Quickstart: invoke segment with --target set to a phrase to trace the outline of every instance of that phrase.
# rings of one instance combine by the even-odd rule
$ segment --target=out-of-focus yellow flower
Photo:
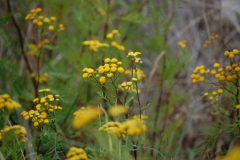
[[[106,43],[102,43],[97,40],[89,40],[82,42],[82,44],[90,47],[90,50],[94,51],[94,52],[98,51],[98,48],[108,47],[110,46]]]
[[[91,106],[84,108],[84,110],[80,109],[78,111],[74,112],[73,124],[73,128],[75,129],[79,129],[83,127],[85,125],[89,123],[99,117],[102,113],[102,112],[98,107],[94,107]]]
[[[83,151],[85,150],[81,148],[71,147],[66,156],[66,160],[90,160],[87,155],[85,151]]]
[[[135,119],[130,119],[126,121],[122,123],[122,124],[119,128],[120,131],[126,131],[126,135],[127,134],[130,136],[139,135],[147,130],[147,128],[144,121],[143,120]]]
[[[108,123],[104,125],[97,130],[102,131],[106,131],[110,133],[114,138],[125,138],[125,134],[126,132],[125,130],[121,130],[119,129],[122,124],[119,122],[108,122]]]
[[[178,42],[178,46],[180,46],[182,48],[186,48],[186,40],[183,40]]]
[[[19,142],[23,142],[24,143],[28,140],[26,136],[27,132],[25,128],[23,126],[17,125],[13,125],[15,126],[6,126],[1,130],[0,131],[0,140],[1,142],[3,135],[2,137],[3,132],[7,133],[6,132],[10,133],[8,132],[12,132],[17,136],[15,137],[21,141]],[[6,136],[5,134],[4,136]]]
[[[227,154],[227,155],[220,157],[219,156],[219,160],[240,160],[240,155],[239,157],[240,150],[240,146],[235,146],[231,148],[231,149]]]
[[[2,94],[4,95],[0,95],[0,109],[6,109],[10,111],[21,107],[21,105],[15,101],[11,99],[9,95],[7,94]]]
[[[115,105],[117,106],[113,106],[109,108],[109,114],[112,116],[117,116],[128,112],[128,110],[125,106],[119,105]]]
[[[134,68],[133,72],[133,76],[134,74],[138,80],[140,80],[146,77],[145,73],[140,69],[137,70],[137,73]],[[126,70],[124,73],[128,75],[132,75],[132,70]]]

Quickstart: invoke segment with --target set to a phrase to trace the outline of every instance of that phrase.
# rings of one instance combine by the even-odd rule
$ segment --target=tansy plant
[[[144,136],[144,132],[148,131],[145,121],[148,118],[142,114],[142,109],[147,108],[149,104],[141,107],[139,95],[140,91],[139,87],[142,79],[146,76],[140,68],[141,64],[143,63],[140,57],[141,53],[139,52],[134,52],[130,51],[126,56],[130,62],[130,69],[126,70],[122,67],[122,62],[115,58],[105,58],[103,64],[96,69],[90,68],[84,68],[83,71],[82,77],[91,81],[97,85],[101,89],[97,93],[107,102],[102,104],[104,106],[94,107],[90,106],[81,108],[74,113],[73,124],[74,129],[78,130],[83,128],[85,125],[94,120],[98,120],[101,126],[98,128],[100,135],[104,134],[106,139],[108,139],[109,154],[114,157],[114,147],[118,150],[117,154],[118,159],[121,159],[122,153],[122,149],[132,150],[135,160],[137,157],[137,150],[141,148],[142,143],[140,139]],[[107,35],[107,39],[112,39],[114,35],[119,33],[117,31],[113,31]],[[127,75],[124,82],[120,82],[124,75]],[[131,115],[132,113],[136,112],[137,109],[137,114]],[[119,142],[117,147],[116,145],[115,141]],[[104,119],[100,118],[104,116]]]
[[[57,131],[56,122],[56,116],[58,111],[63,109],[61,108],[63,107],[56,105],[59,100],[59,95],[56,95],[50,94],[50,89],[43,89],[39,90],[41,97],[33,99],[33,102],[35,105],[35,109],[33,110],[28,111],[24,111],[20,114],[27,120],[30,120],[33,124],[33,126],[37,128],[40,132],[39,131],[39,136],[37,150],[38,152],[41,146],[48,146],[50,151],[46,153],[51,154],[54,152],[54,157],[58,157],[58,152],[65,154],[63,151],[60,143],[62,143],[58,140],[59,136]],[[55,144],[55,145],[51,147],[51,143]]]
[[[15,101],[11,99],[10,95],[6,94],[2,94],[4,95],[0,95],[0,120],[2,127],[1,125],[0,136],[0,151],[9,159],[13,159],[19,156],[23,159],[25,158],[24,155],[23,150],[25,147],[24,143],[26,143],[28,139],[27,139],[26,135],[27,133],[26,129],[22,126],[18,125],[12,125],[12,124],[9,119],[13,112],[21,107],[21,105]],[[4,146],[8,146],[9,147],[4,147]]]
[[[240,120],[239,122],[240,116],[239,112],[240,106],[240,99],[239,95],[240,91],[239,84],[240,86],[240,68],[239,55],[240,51],[236,49],[231,50],[233,51],[226,51],[223,55],[229,60],[228,64],[213,63],[213,68],[208,69],[204,66],[198,66],[193,70],[193,74],[191,76],[193,84],[203,83],[205,85],[209,85],[215,88],[211,91],[204,93],[204,97],[208,98],[213,106],[212,114],[216,115],[217,114],[221,115],[220,119],[218,120],[219,124],[215,124],[211,127],[208,128],[206,134],[210,136],[207,142],[202,148],[206,151],[210,147],[214,147],[217,139],[220,134],[227,133],[233,135],[236,139],[240,133]],[[216,35],[212,35],[214,36],[212,40],[219,37]]]
[[[82,45],[89,46],[89,49],[94,52],[97,52],[99,48],[107,48],[111,45],[112,47],[124,52],[125,48],[124,46],[117,43],[114,39],[114,37],[119,36],[120,36],[120,34],[118,30],[112,30],[111,32],[106,35],[106,39],[112,40],[111,42],[105,43],[101,42],[97,40],[87,40],[81,43],[84,44]]]
[[[64,31],[65,29],[63,24],[59,24],[56,17],[52,16],[49,17],[42,14],[42,10],[41,8],[37,8],[35,9],[31,9],[29,13],[26,15],[25,19],[26,21],[30,21],[33,26],[33,32],[38,33],[32,35],[37,35],[32,37],[36,43],[33,43],[29,42],[28,49],[26,53],[25,60],[27,64],[28,67],[27,67],[31,75],[35,90],[35,97],[38,97],[38,91],[37,93],[40,84],[44,82],[47,82],[48,74],[44,73],[41,77],[40,73],[41,71],[41,67],[40,60],[43,55],[42,54],[45,50],[46,48],[51,49],[51,45],[53,46],[56,39],[58,33]],[[27,56],[35,61],[36,67],[35,66],[36,69],[35,74],[31,66],[27,63],[29,63],[26,56]]]

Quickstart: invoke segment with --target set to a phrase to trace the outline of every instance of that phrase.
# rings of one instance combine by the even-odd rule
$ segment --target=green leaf
[[[173,155],[175,153],[179,146],[179,142],[176,147],[170,152],[165,154],[163,152],[163,155],[168,157]]]
[[[102,91],[97,91],[97,93],[101,98],[106,99],[106,98]]]
[[[140,108],[140,110],[141,110],[145,109],[149,107],[150,103],[149,103],[145,105]]]

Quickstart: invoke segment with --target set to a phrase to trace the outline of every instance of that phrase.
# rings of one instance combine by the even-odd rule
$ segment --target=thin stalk
[[[109,132],[108,127],[107,123],[108,125],[108,115],[105,109],[100,105],[101,110],[104,112],[105,118],[105,122],[107,126],[108,140],[110,153],[112,154],[113,147],[111,138]]]

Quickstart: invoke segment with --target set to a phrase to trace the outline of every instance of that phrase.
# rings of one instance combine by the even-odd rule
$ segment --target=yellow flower
[[[117,70],[117,68],[115,67],[111,67],[110,71],[112,72],[116,72]]]
[[[119,128],[120,131],[126,131],[126,132],[129,136],[140,135],[143,131],[144,133],[147,129],[147,128],[143,120],[135,119],[131,119],[127,120],[124,122],[122,124]]]
[[[137,78],[132,78],[133,81],[137,81]]]
[[[34,126],[36,127],[40,124],[38,122],[34,122]]]
[[[187,41],[183,40],[179,42],[178,41],[178,46],[180,46],[182,48],[186,48],[186,42]]]
[[[107,40],[108,39],[112,39],[113,37],[113,35],[114,34],[110,33],[106,35]]]
[[[128,110],[125,106],[119,105],[115,106],[114,106],[110,108],[109,109],[109,114],[113,116],[117,116],[128,112]]]
[[[104,59],[105,64],[106,63],[109,63],[111,61],[110,58],[108,58]]]
[[[128,82],[126,83],[128,86],[132,85],[132,82]]]
[[[92,68],[88,68],[87,71],[89,74],[93,73],[94,71]]]
[[[236,109],[240,109],[240,104],[238,104],[237,106],[236,104]]]
[[[66,156],[67,157],[66,160],[89,160],[85,151],[83,151],[85,150],[81,148],[71,147]]]
[[[107,77],[111,78],[113,75],[113,73],[109,73],[108,72]]]
[[[220,66],[220,64],[219,63],[215,63],[214,66],[214,68],[219,68]]]
[[[227,155],[220,157],[219,156],[219,160],[239,160],[240,146],[233,146],[229,152],[228,151]]]
[[[47,28],[51,31],[54,30],[54,26],[51,25]]]
[[[118,60],[116,58],[112,58],[111,61],[112,63],[116,63]]]
[[[52,21],[56,21],[56,17],[52,17],[54,16],[50,17],[51,22]]]
[[[126,131],[124,130],[120,130],[120,127],[122,124],[118,122],[108,122],[108,123],[104,125],[97,130],[102,131],[106,131],[110,133],[114,138],[125,138],[125,135]]]
[[[103,84],[106,82],[106,79],[103,75],[102,77],[100,77],[99,81],[102,85]]]
[[[84,78],[88,78],[89,73],[88,75],[88,73],[85,73],[81,76]]]
[[[47,120],[46,118],[44,121],[45,124],[48,124],[49,122],[48,118]]]
[[[43,22],[42,21],[38,21],[37,24],[38,26],[42,26],[43,24]]]
[[[105,73],[104,72],[104,68],[102,67],[101,66],[98,70],[99,74]]]
[[[42,12],[42,9],[40,8],[36,8],[36,10],[34,11],[38,12]]]
[[[83,110],[79,109],[78,111],[74,112],[73,124],[73,128],[75,129],[79,129],[83,127],[83,126],[96,119],[102,114],[102,112],[99,108],[95,107],[87,107]]]
[[[223,91],[222,89],[218,89],[218,93],[220,94],[224,92]]]
[[[49,18],[44,18],[44,23],[50,23],[50,22]]]
[[[123,73],[124,71],[125,70],[121,67],[119,67],[118,70],[119,73]]]

